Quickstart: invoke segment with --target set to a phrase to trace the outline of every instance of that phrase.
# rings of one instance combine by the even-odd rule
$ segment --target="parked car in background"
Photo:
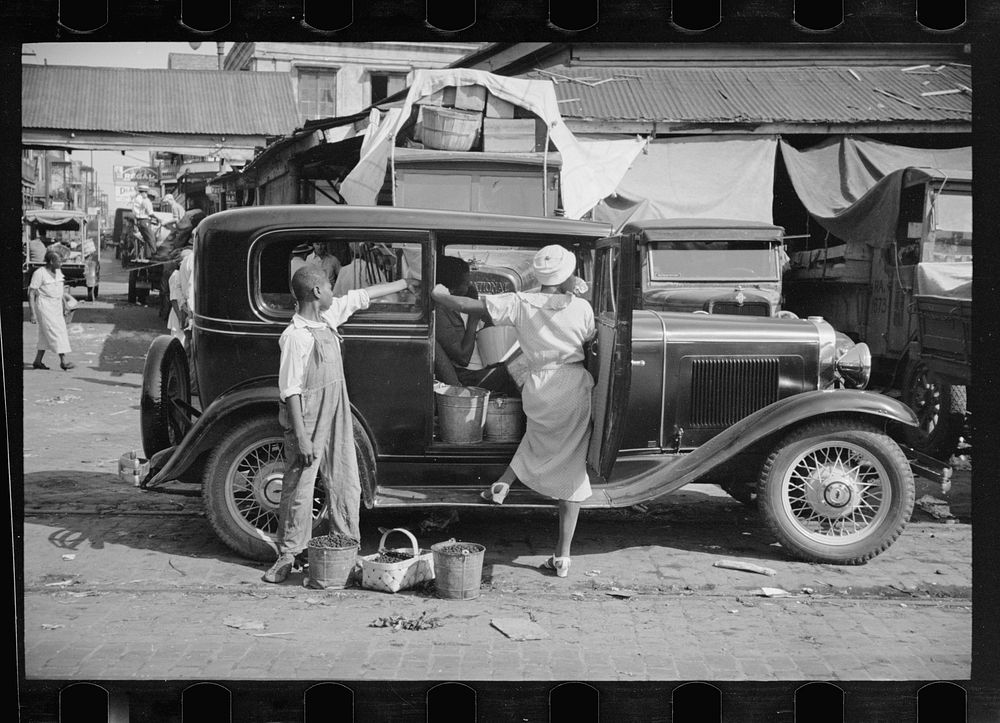
[[[917,270],[924,264],[951,266],[971,276],[972,256],[972,174],[968,171],[948,171],[926,168],[906,168],[884,178],[868,195],[891,194],[896,215],[890,219],[894,232],[886,243],[862,238],[846,242],[828,235],[817,248],[815,238],[793,251],[791,269],[786,280],[787,307],[800,315],[821,314],[854,339],[868,343],[873,355],[873,383],[895,391],[918,413],[925,436],[920,449],[946,460],[953,453],[965,426],[968,409],[967,382],[953,375],[950,379],[931,373],[928,361],[919,352],[920,308]]]
[[[578,255],[578,273],[589,282],[598,331],[585,360],[596,381],[589,459],[594,492],[584,507],[625,507],[648,501],[697,481],[718,483],[747,502],[755,492],[758,506],[785,551],[807,560],[844,564],[862,563],[886,549],[903,530],[914,504],[914,471],[946,484],[949,469],[930,466],[906,446],[918,420],[897,400],[863,390],[870,371],[870,353],[821,319],[784,319],[767,316],[709,315],[634,308],[636,280],[650,240],[640,232],[611,235],[607,226],[580,221],[377,207],[274,206],[223,211],[202,221],[196,240],[192,369],[177,339],[157,337],[146,356],[141,403],[142,437],[151,468],[142,485],[149,489],[173,480],[201,485],[210,525],[227,545],[248,558],[271,560],[284,465],[278,410],[278,338],[295,311],[289,284],[292,256],[304,244],[325,241],[357,263],[369,243],[381,246],[383,280],[405,277],[422,281],[419,293],[386,297],[352,316],[340,329],[366,508],[482,505],[479,489],[504,471],[518,441],[454,444],[443,441],[435,411],[433,287],[437,260],[442,254],[481,258],[477,280],[486,291],[519,290],[534,282],[517,268],[517,257],[556,242]],[[523,487],[514,487],[504,507],[547,506],[552,502]],[[323,486],[317,485],[313,511],[318,526],[324,518]],[[197,380],[201,409],[192,404],[191,377]]]
[[[622,228],[621,234],[637,234],[640,251],[639,264],[640,308],[662,311],[703,311],[710,314],[728,314],[758,316],[777,316],[781,310],[782,292],[782,272],[787,260],[783,246],[783,228],[769,224],[745,221],[701,219],[668,219],[633,222]]]

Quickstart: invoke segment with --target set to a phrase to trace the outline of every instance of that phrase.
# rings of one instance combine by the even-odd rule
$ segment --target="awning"
[[[594,210],[594,219],[611,223],[617,230],[627,222],[655,219],[686,218],[725,219],[771,223],[776,136],[698,136],[651,141],[645,152],[636,157],[614,194],[601,201]]]
[[[782,156],[798,197],[809,212],[824,228],[843,240],[879,246],[893,241],[899,210],[899,199],[907,168],[923,168],[934,174],[947,175],[948,170],[970,172],[972,159],[971,148],[941,149],[924,149],[883,143],[864,138],[846,137],[827,141],[807,150],[798,151],[782,140],[781,145]]]

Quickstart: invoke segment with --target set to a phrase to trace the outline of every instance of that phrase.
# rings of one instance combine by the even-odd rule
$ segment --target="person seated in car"
[[[333,290],[335,296],[344,296],[349,290],[364,288],[377,284],[390,282],[397,278],[397,258],[392,248],[382,243],[361,242],[351,244],[352,259],[339,270]],[[418,282],[420,278],[420,249],[404,249],[398,278],[407,279]],[[392,294],[377,300],[382,303],[393,303],[410,304],[415,303],[415,298],[411,291],[404,291],[398,294]]]
[[[474,386],[487,389],[495,393],[518,396],[519,390],[503,364],[485,369],[476,347],[476,334],[481,327],[491,324],[489,318],[481,314],[464,314],[439,304],[435,307],[435,377],[442,382],[455,386]],[[449,256],[439,256],[437,266],[437,282],[448,288],[451,295],[479,299],[474,285],[470,283],[470,265],[461,258]]]

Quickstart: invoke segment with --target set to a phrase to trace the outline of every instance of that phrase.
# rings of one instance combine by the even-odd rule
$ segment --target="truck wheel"
[[[256,417],[238,424],[218,445],[211,454],[206,465],[203,480],[205,505],[208,519],[219,538],[238,554],[253,560],[272,561],[275,557],[279,507],[284,466],[282,430],[276,415]],[[355,419],[355,441],[364,498],[366,489],[374,489],[374,456],[364,431]],[[313,535],[319,534],[326,521],[326,497],[324,485],[317,479],[313,501]]]
[[[862,564],[888,548],[904,529],[914,505],[915,486],[907,459],[894,441],[871,425],[827,420],[809,424],[789,434],[769,456],[763,466],[758,484],[757,503],[770,529],[790,554],[808,561],[836,564]]]
[[[130,272],[128,275],[128,286],[127,299],[129,304],[133,304],[137,302],[136,274]]]
[[[936,381],[922,362],[916,360],[908,366],[902,390],[902,401],[916,413],[924,436],[916,442],[915,447],[920,451],[943,460],[948,460],[956,449],[963,429],[967,407],[967,391],[965,386],[953,385]]]
[[[177,399],[189,404],[191,400],[190,374],[185,351],[179,340],[166,334],[155,338],[147,353],[143,373],[143,380],[140,404],[140,425],[144,452],[147,458],[159,451],[180,443],[188,426],[178,417],[172,401]]]

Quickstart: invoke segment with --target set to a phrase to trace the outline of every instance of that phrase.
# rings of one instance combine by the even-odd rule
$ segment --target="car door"
[[[588,464],[593,482],[607,483],[623,436],[623,423],[628,400],[631,372],[631,335],[636,261],[635,236],[630,234],[602,239],[596,243],[592,297],[597,333],[590,346],[588,366],[595,378],[592,409],[593,428],[588,454]]]

